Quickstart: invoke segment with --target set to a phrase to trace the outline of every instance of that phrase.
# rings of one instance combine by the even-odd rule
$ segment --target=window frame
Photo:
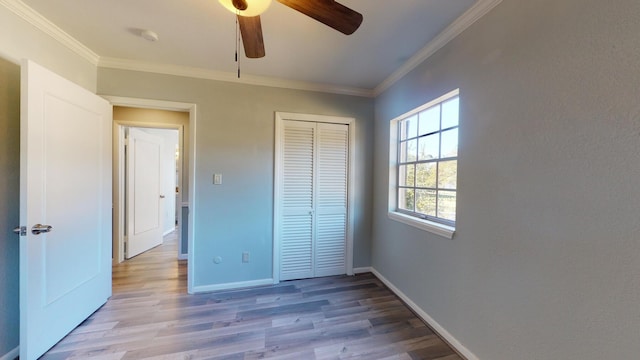
[[[431,134],[439,134],[439,153],[442,147],[441,137],[443,132],[453,129],[459,129],[459,114],[458,118],[458,125],[442,128],[442,117],[440,113],[440,123],[437,131],[430,131],[425,134],[411,136],[406,139],[401,139],[401,129],[399,125],[403,120],[409,119],[417,114],[436,106],[440,106],[450,100],[459,97],[459,88],[441,96],[423,105],[395,118],[390,121],[389,165],[389,190],[388,217],[393,220],[451,239],[455,232],[455,221],[445,219],[399,208],[398,196],[401,188],[423,189],[416,184],[415,179],[417,175],[414,170],[414,182],[413,186],[400,186],[400,165],[428,163],[437,163],[454,160],[458,161],[458,154],[454,157],[439,157],[435,160],[419,160],[417,156],[413,161],[400,162],[400,144],[408,140],[424,138]],[[450,190],[439,186],[436,172],[436,179],[435,190],[441,189]],[[457,184],[454,191],[458,194]],[[456,164],[456,178],[458,168]],[[456,209],[457,207],[457,196],[456,197]]]

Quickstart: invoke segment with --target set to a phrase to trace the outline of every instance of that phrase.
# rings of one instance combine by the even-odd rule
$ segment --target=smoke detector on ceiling
[[[153,31],[147,29],[141,31],[140,36],[146,40],[151,42],[155,42],[158,41],[159,38],[157,34]]]

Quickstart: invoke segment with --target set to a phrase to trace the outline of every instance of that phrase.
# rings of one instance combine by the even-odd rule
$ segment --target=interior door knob
[[[165,195],[160,195],[160,198],[163,199],[165,198]]]
[[[52,226],[48,225],[37,224],[32,227],[31,232],[36,235],[43,233],[47,233],[51,231],[52,230]]]

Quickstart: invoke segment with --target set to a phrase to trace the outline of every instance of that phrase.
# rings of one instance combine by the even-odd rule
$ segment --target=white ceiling
[[[300,84],[316,84],[353,93],[372,93],[383,84],[390,82],[400,69],[409,69],[413,63],[426,57],[485,13],[496,0],[340,0],[339,2],[363,14],[364,20],[360,28],[352,35],[346,36],[275,1],[261,17],[266,51],[266,57],[259,59],[246,59],[242,50],[240,64],[243,78],[263,79]],[[100,57],[100,66],[143,69],[144,68],[176,73],[178,69],[231,79],[235,78],[236,64],[234,60],[236,31],[234,16],[215,0],[21,0]],[[159,42],[150,42],[139,37],[140,29],[151,29],[159,35]]]

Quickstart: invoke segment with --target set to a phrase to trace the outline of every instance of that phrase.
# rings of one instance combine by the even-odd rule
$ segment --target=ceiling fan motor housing
[[[238,10],[243,11],[247,9],[248,7],[247,1],[245,0],[232,0],[232,3],[234,7]]]

